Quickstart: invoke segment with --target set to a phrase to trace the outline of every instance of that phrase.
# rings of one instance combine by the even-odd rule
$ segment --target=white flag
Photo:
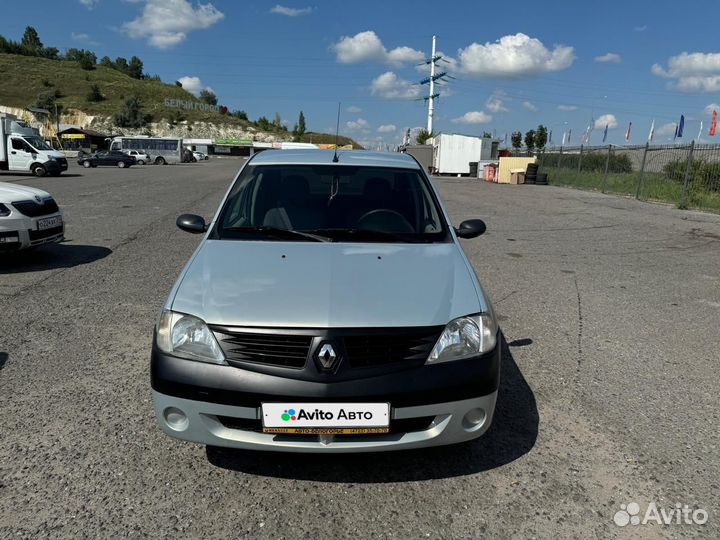
[[[653,118],[652,122],[648,137],[648,142],[652,142],[652,141],[654,137],[654,128],[655,128],[654,124],[654,120]]]
[[[698,143],[701,139],[702,132],[703,126],[703,122],[701,119],[700,124],[700,126],[697,139],[698,139]]]

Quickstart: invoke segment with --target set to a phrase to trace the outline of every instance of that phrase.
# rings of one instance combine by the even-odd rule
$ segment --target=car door
[[[104,151],[101,151],[96,153],[95,158],[96,164],[102,166],[111,165],[108,161],[108,152]]]
[[[11,170],[28,170],[33,160],[33,152],[31,154],[29,145],[22,138],[11,138],[11,145],[9,159],[9,166]]]

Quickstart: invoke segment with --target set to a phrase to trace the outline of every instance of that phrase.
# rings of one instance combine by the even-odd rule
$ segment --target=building
[[[499,142],[489,137],[468,136],[459,134],[447,134],[441,133],[432,138],[433,156],[432,166],[435,174],[470,175],[471,163],[475,164],[497,160],[498,156]]]
[[[112,136],[95,131],[74,126],[66,126],[57,133],[62,145],[62,150],[71,151],[82,151],[90,153],[108,148],[108,143]]]

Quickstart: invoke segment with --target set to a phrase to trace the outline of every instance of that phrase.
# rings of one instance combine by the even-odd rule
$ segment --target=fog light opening
[[[467,431],[474,431],[480,429],[484,425],[486,417],[486,413],[484,409],[480,408],[474,408],[467,412],[463,418],[462,422],[463,428]]]
[[[183,411],[174,407],[168,407],[162,412],[166,423],[170,428],[176,431],[183,431],[189,426],[189,420]]]

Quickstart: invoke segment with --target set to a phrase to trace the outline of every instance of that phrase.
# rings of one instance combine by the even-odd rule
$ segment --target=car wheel
[[[155,163],[157,165],[165,165],[166,163],[165,159],[161,157],[157,157],[159,158],[156,158]]]
[[[86,160],[84,161],[83,162],[83,167],[86,168],[90,168],[92,164],[91,163],[90,161]]]
[[[145,164],[144,160],[139,160],[137,163],[141,165],[144,165]]]
[[[44,166],[40,165],[36,165],[32,170],[33,174],[38,177],[44,177],[46,174],[46,170]]]
[[[118,167],[121,168],[125,168],[126,164],[124,161],[119,161],[117,164]]]

